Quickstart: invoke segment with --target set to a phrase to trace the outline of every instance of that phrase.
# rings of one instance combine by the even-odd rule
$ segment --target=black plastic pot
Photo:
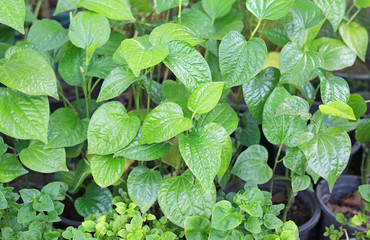
[[[316,194],[321,208],[323,212],[322,215],[319,227],[319,240],[329,240],[329,238],[322,235],[325,231],[325,227],[328,227],[333,224],[337,230],[342,225],[335,219],[335,215],[326,205],[327,202],[333,204],[337,203],[340,199],[344,197],[350,193],[356,191],[361,183],[361,179],[359,176],[347,175],[343,175],[338,178],[335,184],[331,193],[330,194],[328,184],[326,180],[321,180],[318,185],[316,190]],[[351,227],[347,225],[343,227],[346,228],[348,233],[350,237],[354,237],[354,231],[363,231],[364,229],[357,227]]]

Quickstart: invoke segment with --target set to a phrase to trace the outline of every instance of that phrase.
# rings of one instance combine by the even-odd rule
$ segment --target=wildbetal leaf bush
[[[297,225],[276,218],[284,206],[273,207],[268,193],[259,191],[256,184],[273,183],[277,163],[283,162],[291,189],[289,198],[308,188],[321,177],[327,180],[331,189],[346,167],[351,149],[351,141],[347,132],[357,128],[356,137],[362,142],[369,141],[369,121],[361,118],[366,112],[368,102],[358,95],[351,95],[349,86],[345,79],[334,75],[335,71],[352,66],[356,60],[365,61],[369,32],[355,19],[361,9],[369,7],[368,1],[356,1],[348,7],[345,0],[246,0],[169,0],[130,0],[58,0],[55,16],[64,12],[70,16],[68,28],[55,20],[37,19],[40,5],[32,13],[23,0],[0,0],[0,20],[7,32],[0,42],[0,131],[6,142],[0,137],[0,182],[7,183],[28,173],[28,169],[43,173],[55,173],[55,178],[68,184],[68,193],[85,192],[74,202],[77,212],[84,217],[100,212],[109,215],[113,222],[132,220],[117,236],[141,240],[147,232],[142,226],[151,217],[123,210],[119,208],[141,209],[142,213],[159,208],[175,229],[184,229],[183,235],[190,239],[298,239]],[[109,225],[98,215],[83,224],[83,230],[72,230],[64,235],[70,239],[92,235],[103,240]],[[218,189],[241,179],[253,184],[234,196],[216,203]],[[116,204],[120,218],[110,212],[112,195],[108,186],[112,186],[116,196],[119,188],[125,189],[134,203]],[[272,166],[267,163],[272,154],[259,143],[262,135],[279,149]],[[177,239],[173,235],[160,232],[153,239]],[[250,29],[246,26],[248,17],[257,23]],[[317,110],[312,107],[315,100],[323,102]],[[63,107],[49,106],[59,99]],[[287,155],[280,160],[283,147]],[[321,29],[330,27],[330,35]],[[19,41],[19,33],[27,35]],[[285,219],[290,203],[283,213]],[[248,109],[241,106],[244,99]],[[17,41],[13,41],[17,30]]]

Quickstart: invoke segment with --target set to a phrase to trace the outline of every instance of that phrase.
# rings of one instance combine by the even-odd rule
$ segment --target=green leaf
[[[238,20],[235,20],[221,27],[217,27],[216,30],[215,34],[210,37],[210,39],[218,40],[222,40],[229,32],[234,31],[240,32],[244,29],[244,25],[242,21]]]
[[[280,58],[279,65],[281,72],[282,76],[280,82],[283,83],[289,83],[294,84],[307,82],[313,79],[317,76],[316,71],[315,71],[317,67],[321,67],[323,62],[322,56],[318,53],[313,51],[308,51],[304,52],[302,47],[297,44],[293,43],[288,43],[282,50],[280,54]]]
[[[265,103],[275,88],[279,81],[280,77],[280,70],[271,67],[264,70],[255,78],[248,82],[243,85],[243,93],[245,101],[247,104],[248,108],[253,116],[260,121],[262,121],[263,110]]]
[[[107,17],[108,18],[115,20],[135,20],[135,19],[131,12],[131,8],[128,0],[73,0],[73,2],[75,2],[80,6],[82,7],[101,14]]]
[[[106,155],[114,153],[128,145],[135,137],[140,127],[140,120],[135,116],[129,116],[124,106],[119,102],[116,101],[110,102],[104,104],[96,110],[91,119],[89,124],[87,136],[89,153],[92,154],[97,154]]]
[[[202,114],[206,113],[212,110],[217,104],[221,97],[224,85],[224,82],[214,82],[212,83],[207,83],[203,84],[194,91],[189,98],[188,103],[188,108],[195,113]]]
[[[28,173],[28,171],[22,167],[22,166],[16,157],[12,154],[11,154],[6,153],[1,156],[0,157],[0,182],[2,183],[6,183],[11,181],[19,177],[20,176]]]
[[[258,218],[257,218],[253,216],[249,216],[247,220],[244,224],[244,228],[248,231],[252,233],[256,234],[261,232],[261,224]]]
[[[36,139],[47,143],[47,133],[49,118],[49,106],[47,97],[30,96],[8,88],[0,88],[0,131],[5,134],[18,139]]]
[[[263,184],[270,180],[273,174],[271,169],[267,163],[268,157],[268,153],[265,147],[258,145],[253,145],[246,150],[240,154],[231,172],[232,174],[237,176],[245,181],[252,180],[258,184]]]
[[[59,99],[57,92],[57,80],[54,72],[48,61],[40,54],[36,51],[31,49],[24,49],[20,48],[10,52],[9,49],[4,60],[0,61],[0,82],[9,87],[29,95],[48,95],[53,97]]]
[[[335,101],[330,103],[327,105],[320,105],[319,108],[322,114],[336,116],[351,120],[356,120],[353,110],[350,106],[343,102],[339,101]]]
[[[356,119],[360,119],[361,116],[367,112],[367,105],[365,101],[361,95],[357,94],[352,94],[349,98],[347,103],[353,110],[356,117]]]
[[[218,104],[214,109],[207,113],[202,115],[201,116],[196,123],[197,127],[203,127],[209,123],[215,123],[220,125],[224,128],[225,128],[228,134],[231,135],[236,129],[238,125],[239,121],[237,114],[229,104]]]
[[[184,117],[182,110],[180,106],[174,103],[169,102],[161,104],[149,113],[145,119],[142,128],[141,137],[138,144],[149,144],[157,142],[162,142],[168,140],[192,127],[192,121],[189,119]]]
[[[101,55],[106,55],[113,56],[114,54],[121,44],[121,42],[128,38],[127,37],[121,33],[117,32],[112,32],[108,41],[100,48],[95,51],[96,54]]]
[[[11,0],[13,1],[5,0],[0,0],[0,5],[2,5],[1,9],[0,10],[0,23],[4,24],[13,28],[23,34],[25,33],[24,31],[24,27],[25,15],[26,11],[25,2],[22,0]]]
[[[180,0],[154,0],[154,1],[156,8],[156,13],[158,14],[166,10],[168,10],[172,8],[178,7],[179,5]],[[189,0],[183,0],[182,3],[183,6],[187,6],[189,2]]]
[[[33,201],[33,208],[37,211],[45,211],[49,212],[55,210],[53,202],[51,198],[48,194],[43,194],[39,196]]]
[[[72,45],[66,52],[62,58],[61,59],[59,65],[59,72],[62,77],[64,81],[73,86],[84,86],[83,77],[80,68],[81,67],[85,69],[86,63],[86,54],[84,50],[76,47]]]
[[[298,147],[303,151],[313,171],[315,172],[327,180],[331,191],[337,178],[339,177],[346,167],[350,155],[351,149],[351,142],[349,137],[347,133],[343,130],[336,128],[329,128],[324,130],[315,136],[311,136],[311,138],[307,138],[306,136],[302,136],[302,140],[300,139]]]
[[[163,62],[176,76],[191,92],[195,91],[198,87],[204,83],[212,82],[212,78],[210,69],[206,61],[203,57],[194,47],[189,44],[185,42],[173,41],[168,44],[169,50],[169,54]]]
[[[363,200],[369,203],[370,201],[370,184],[363,184],[365,185],[361,185],[358,187],[358,191],[359,195],[363,198]]]
[[[187,105],[189,97],[190,97],[191,93],[186,87],[185,85],[180,82],[176,82],[171,80],[167,80],[162,83],[162,84],[161,88],[164,96],[162,101],[163,103],[168,102],[172,102],[177,104],[181,107],[183,111],[185,116],[190,118],[192,116],[192,112],[188,109]]]
[[[166,217],[172,222],[181,227],[184,227],[184,221],[189,216],[199,216],[209,218],[211,214],[213,205],[215,204],[216,198],[216,191],[214,185],[209,188],[203,188],[201,183],[193,176],[190,171],[186,171],[183,175],[178,177],[165,179],[159,190],[158,197],[158,201],[161,209]]]
[[[295,0],[293,7],[290,14],[292,14],[297,22],[298,22],[300,26],[306,29],[315,26],[320,23],[320,22],[322,18],[322,14],[320,10],[313,2],[305,0]]]
[[[286,151],[286,153],[283,159],[283,163],[285,167],[289,169],[298,175],[302,175],[305,173],[306,165],[306,158],[304,154],[298,147],[293,147],[295,148],[288,147]]]
[[[243,217],[241,213],[235,209],[229,201],[224,200],[215,204],[213,208],[211,221],[212,223],[212,228],[224,231],[233,229],[240,225]]]
[[[291,186],[292,184],[292,189],[293,193],[297,193],[301,191],[305,190],[310,186],[311,182],[311,180],[309,176],[305,175],[302,176],[293,174],[292,179]]]
[[[27,40],[35,44],[40,50],[45,51],[52,50],[60,47],[68,41],[68,30],[63,28],[61,24],[54,20],[44,19],[39,21],[38,21],[33,24],[29,31]]]
[[[219,50],[220,68],[223,79],[226,83],[226,87],[229,88],[243,84],[249,81],[259,73],[262,69],[266,61],[267,57],[267,48],[263,40],[259,38],[254,38],[247,42],[244,37],[239,33],[234,31],[226,35],[221,42]]]
[[[340,77],[333,77],[328,79],[326,78],[321,78],[320,81],[321,82],[320,86],[321,96],[323,103],[327,105],[328,104],[335,101],[340,101],[344,103],[348,102],[348,100],[350,96],[350,90],[347,81]]]
[[[3,193],[3,192],[0,191],[0,209],[3,210],[1,209],[6,209],[8,207],[8,203]]]
[[[167,23],[155,28],[150,34],[149,41],[154,45],[164,45],[169,43],[172,41],[181,41],[186,42],[194,46],[204,42],[204,40],[197,38],[192,31],[188,28],[182,25],[173,23]]]
[[[265,227],[269,229],[276,229],[282,226],[283,226],[283,222],[273,214],[269,213],[268,213],[264,215],[263,220]],[[286,240],[288,240],[287,238]]]
[[[293,6],[294,0],[249,0],[251,1],[247,1],[247,6],[248,10],[254,14],[257,18],[261,20],[264,19],[273,20],[277,20],[285,16]]]
[[[212,20],[213,21],[215,21],[216,18],[219,18],[224,16],[228,14],[232,8],[233,4],[237,1],[235,0],[202,0],[201,2],[204,10],[207,14]]]
[[[197,216],[191,216],[187,217],[184,223],[185,233],[185,235],[187,239],[208,240],[208,236],[210,231],[211,231],[211,225],[208,219],[203,217]]]
[[[194,130],[188,135],[182,134],[178,135],[179,143],[179,148],[182,156],[186,164],[192,172],[198,179],[205,188],[207,188],[213,185],[213,181],[220,168],[221,164],[221,160],[222,146],[217,136],[210,131],[203,128],[199,128]]]
[[[276,111],[276,116],[287,115],[295,116],[296,115],[300,115],[303,120],[307,120],[310,118],[309,109],[309,103],[302,98],[300,97],[295,96],[291,96],[283,100],[279,105]]]
[[[287,98],[292,96],[285,90],[285,88],[281,85],[275,88],[275,89],[269,97],[266,102],[263,111],[263,117],[262,128],[265,135],[268,141],[273,144],[279,145],[283,143],[290,147],[293,147],[297,146],[297,141],[300,134],[306,130],[306,121],[302,120],[300,116],[292,116],[286,115],[280,116],[276,116],[277,111],[279,104]]]
[[[125,163],[125,159],[122,157],[113,157],[113,155],[94,155],[91,159],[91,172],[95,182],[101,187],[104,188],[114,184],[116,182],[117,182],[122,175],[124,170]]]
[[[222,231],[214,229],[212,229],[210,233],[210,235],[209,239],[212,240],[238,240],[243,239],[243,236],[239,231],[234,229],[229,231]],[[246,240],[251,240],[248,238],[244,238]]]
[[[276,27],[278,28],[270,28],[263,30],[259,30],[259,33],[265,36],[268,40],[277,45],[282,47],[284,46],[290,41],[285,30],[281,27]]]
[[[368,0],[354,0],[355,4],[356,7],[359,8],[366,8],[370,7],[370,1]]]
[[[236,131],[235,134],[236,139],[240,142],[239,143],[243,145],[248,147],[260,143],[261,135],[260,129],[259,126],[260,124],[258,120],[254,118],[250,112],[249,111],[245,111],[243,115],[243,120],[244,128],[239,127]]]
[[[362,143],[370,142],[370,119],[362,119],[356,129],[356,133],[355,134],[356,140],[357,140]]]
[[[89,123],[87,119],[80,121],[76,112],[69,108],[59,108],[50,116],[48,132],[48,142],[47,147],[55,148],[70,147],[74,146],[83,142],[87,139],[87,131]]]
[[[127,186],[129,195],[132,200],[136,204],[141,208],[148,205],[150,207],[155,203],[159,189],[163,180],[160,172],[148,168],[143,166],[138,166],[133,169],[130,173],[127,180]]]
[[[317,51],[322,54],[323,60],[323,66],[326,70],[331,71],[339,70],[345,68],[349,67],[353,65],[356,59],[356,54],[341,41],[336,39],[328,38],[323,37],[315,40],[310,47],[313,50]]]
[[[69,190],[69,192],[76,192],[82,184],[85,179],[89,176],[91,172],[90,165],[89,165],[84,161],[86,160],[80,160],[74,173],[73,180],[73,185]]]
[[[45,186],[42,188],[41,193],[49,195],[52,200],[60,200],[60,201],[64,200],[66,191],[67,190],[67,186],[65,183],[61,182],[52,182],[50,183],[49,183]]]
[[[47,148],[41,141],[32,141],[28,147],[29,148],[23,149],[20,153],[20,159],[23,164],[27,167],[34,171],[45,173],[51,173],[61,171],[68,171],[66,164],[66,159],[65,152],[64,148],[53,148],[55,149]]]
[[[4,137],[0,136],[0,156],[6,153],[8,149],[8,145],[5,143],[4,142],[3,138]]]
[[[115,62],[114,64],[113,57],[111,56],[103,56],[99,58],[97,57],[92,58],[92,61],[89,63],[89,67],[88,72],[85,73],[85,75],[102,79],[106,79],[110,72],[118,66]]]
[[[109,22],[107,18],[99,14],[93,12],[83,11],[80,12],[73,18],[69,27],[69,31],[68,35],[71,42],[77,47],[82,48],[86,50],[92,47],[98,48],[104,45],[108,40],[110,36],[111,31]]]
[[[161,157],[161,161],[175,168],[175,169],[179,169],[181,166],[181,165],[183,162],[180,151],[178,145],[178,138],[174,138],[170,140],[169,141],[171,146],[169,152],[165,155]]]
[[[75,0],[58,0],[56,8],[54,13],[53,16],[55,16],[63,12],[74,10],[76,7],[72,2]]]
[[[335,32],[337,31],[340,24],[345,14],[346,6],[346,0],[314,0],[314,2],[321,10],[324,14],[325,16],[331,24]]]
[[[23,205],[19,210],[17,216],[17,223],[21,224],[26,223],[28,223],[32,221],[36,216],[36,211],[31,207],[33,206],[27,205]]]
[[[359,24],[355,22],[351,22],[350,24],[342,23],[339,29],[339,32],[343,40],[347,45],[348,47],[352,49],[363,62],[365,62],[365,57],[369,40],[369,35],[366,29]]]
[[[181,25],[185,26],[194,32],[197,37],[203,39],[208,39],[215,34],[215,28],[213,25],[212,21],[203,11],[192,8],[193,9],[186,9],[182,11],[181,21]],[[174,19],[178,24],[179,22],[178,18],[174,17]]]

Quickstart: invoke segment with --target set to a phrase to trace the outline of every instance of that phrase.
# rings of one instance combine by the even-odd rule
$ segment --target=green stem
[[[365,101],[365,103],[370,103],[370,100],[366,100],[368,101]]]
[[[38,16],[40,11],[43,1],[44,0],[38,0],[37,4],[35,8],[34,14],[37,19]]]
[[[171,10],[170,8],[167,12],[166,17],[166,23],[168,23],[170,15]]]
[[[290,192],[289,196],[290,195],[288,199],[289,199],[285,209],[284,211],[283,218],[283,222],[286,222],[287,216],[288,211],[292,204],[294,199],[294,193],[293,195],[291,190]]]
[[[349,20],[346,25],[348,26],[360,12],[361,10],[361,8],[359,8]]]
[[[179,9],[178,16],[179,24],[181,25],[182,24],[181,21],[181,16],[182,12],[181,14],[182,8],[182,0],[179,0]]]
[[[274,172],[275,173],[278,162],[282,148],[283,144],[283,142],[282,142],[279,147],[277,155],[275,161],[272,173],[273,173],[274,176]],[[270,191],[272,194],[273,188],[273,178],[271,180],[270,187]]]
[[[368,152],[369,148],[365,144],[363,151],[362,161],[361,166],[361,172],[362,184],[368,184],[369,172],[370,163],[369,165],[370,158]]]
[[[242,145],[240,145],[234,155],[230,163],[231,163],[232,166],[238,157],[242,149],[243,149]]]
[[[346,14],[349,15],[351,11],[354,7],[355,6],[355,2],[353,2],[353,3],[349,9],[347,10]]]
[[[196,112],[196,111],[194,111],[191,118],[191,120],[192,122],[195,116]]]
[[[138,110],[140,110],[140,98],[141,84],[136,88],[136,91],[134,91],[135,99],[135,103],[137,111]]]
[[[62,98],[68,105],[70,107],[77,113],[79,112],[76,110],[76,109],[66,97],[60,92],[59,93]]]
[[[79,99],[80,101],[79,96],[79,91],[77,85],[75,88],[75,93],[76,101],[78,109],[78,113],[80,114],[81,112],[81,108],[80,103]]]
[[[209,54],[209,49],[206,49],[204,59],[205,57],[206,62],[208,60]]]
[[[147,107],[147,114],[149,113],[150,109],[151,92],[152,88],[152,84],[154,71],[154,67],[152,67],[150,71],[150,81],[149,88],[147,94],[148,92]]]
[[[91,92],[93,92],[96,87],[101,80],[99,77],[98,81],[97,79],[91,89]]]
[[[239,117],[239,111],[240,113],[239,109],[239,105],[241,94],[242,87],[240,86],[239,85],[238,94],[236,100],[236,110]]]
[[[85,74],[84,75],[84,71],[82,67],[80,67],[80,68],[82,75],[84,84],[83,85],[83,90],[85,98],[86,117],[89,118],[90,118],[89,102],[88,89],[87,90],[88,86],[88,85]]]
[[[62,86],[59,80],[57,80],[57,82],[59,90],[59,95],[62,96],[64,106],[67,107],[67,103],[66,103],[64,95]]]
[[[259,19],[259,20],[256,26],[251,35],[250,39],[252,39],[254,37],[260,26],[262,21],[262,19]]]

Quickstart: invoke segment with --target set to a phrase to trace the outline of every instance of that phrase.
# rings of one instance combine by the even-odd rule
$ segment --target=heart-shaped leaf
[[[211,226],[210,221],[206,218],[198,216],[190,216],[188,217],[187,217],[184,223],[184,225],[185,235],[187,239],[208,240],[209,233],[211,230]]]
[[[186,171],[183,175],[178,177],[165,179],[160,188],[158,194],[158,203],[165,216],[172,222],[181,227],[184,227],[185,219],[189,216],[199,216],[209,218],[216,200],[216,191],[214,185],[209,188],[203,188],[201,183],[193,176],[190,171]]]
[[[62,58],[61,59],[59,65],[59,72],[62,77],[64,81],[73,86],[84,86],[83,77],[80,68],[81,67],[85,69],[86,65],[86,54],[84,50],[80,48],[76,47],[72,45],[66,52]]]
[[[188,28],[182,25],[173,23],[167,23],[155,28],[150,34],[149,41],[154,45],[158,45],[167,44],[172,41],[181,41],[186,42],[194,46],[204,42],[204,40],[197,38],[192,31]]]
[[[214,82],[212,83],[207,83],[203,84],[194,91],[190,96],[187,105],[189,109],[195,113],[202,114],[206,113],[212,110],[217,104],[221,97],[224,85],[224,82]]]
[[[216,19],[224,16],[229,13],[233,5],[236,1],[237,0],[202,0],[201,2],[204,10],[207,14],[212,20],[214,23],[215,19]]]
[[[370,7],[370,3],[369,0],[355,0],[354,2],[356,7],[359,8],[366,8]]]
[[[335,32],[337,31],[340,24],[341,23],[345,13],[346,7],[346,0],[314,0],[314,2],[322,11],[331,24]]]
[[[169,50],[169,54],[163,62],[176,76],[191,92],[195,91],[202,83],[212,82],[212,78],[210,69],[206,61],[200,53],[191,45],[185,42],[177,41],[173,41],[168,44]]]
[[[2,183],[6,183],[11,181],[23,175],[28,173],[28,171],[22,167],[22,166],[18,160],[13,154],[8,154],[6,153],[0,156],[0,182]]]
[[[212,215],[211,224],[212,222],[212,228],[224,231],[233,229],[240,225],[242,221],[242,214],[235,209],[229,201],[224,200],[215,204],[213,208]]]
[[[136,204],[141,208],[145,206],[151,207],[157,199],[157,195],[160,187],[163,180],[160,172],[158,171],[152,170],[146,167],[142,166],[138,166],[133,169],[130,173],[127,180],[127,186],[129,195],[132,200]]]
[[[284,28],[280,27],[276,28],[269,28],[264,30],[260,30],[259,33],[265,36],[268,40],[277,45],[282,47],[284,46],[290,41]]]
[[[27,149],[23,149],[20,153],[20,159],[23,164],[27,167],[34,171],[45,173],[52,173],[60,171],[68,171],[66,164],[66,159],[65,152],[64,148],[53,148],[55,149],[47,148],[41,141],[31,141]]]
[[[95,182],[102,188],[107,187],[114,184],[122,176],[124,169],[125,163],[125,159],[122,157],[113,157],[113,155],[94,155],[91,159],[91,172]]]
[[[190,97],[191,93],[187,88],[185,85],[180,82],[176,82],[171,80],[167,80],[162,83],[162,91],[164,96],[162,102],[172,102],[177,104],[181,107],[183,111],[185,116],[190,118],[192,116],[192,112],[188,109],[187,105],[189,97]]]
[[[49,62],[40,54],[35,50],[23,48],[18,48],[11,52],[8,51],[4,60],[0,61],[0,82],[9,87],[17,90],[29,95],[48,95],[53,97],[59,99],[57,92],[57,80],[54,72]]]
[[[88,76],[94,77],[102,79],[106,79],[110,72],[118,66],[116,65],[118,64],[114,63],[113,58],[112,56],[103,56],[99,58],[98,57],[92,58],[92,62],[91,60],[89,64],[88,72],[84,73]]]
[[[181,25],[185,26],[194,32],[196,36],[202,39],[208,39],[215,34],[215,27],[214,27],[211,19],[201,10],[200,10],[192,8],[190,9],[186,9],[182,12],[181,21]],[[179,20],[176,18],[174,18],[175,22],[179,23]]]
[[[30,96],[14,90],[10,88],[0,88],[0,131],[5,134],[18,139],[36,139],[47,143],[47,133],[49,118],[49,106],[47,97]],[[17,112],[13,110],[17,108]]]
[[[247,6],[248,10],[254,14],[257,18],[261,20],[264,19],[273,20],[277,20],[285,16],[293,6],[294,0],[249,0],[251,1],[247,1]]]
[[[355,22],[351,22],[350,24],[343,23],[340,27],[339,32],[345,43],[346,43],[348,47],[352,49],[363,62],[365,62],[365,57],[369,40],[369,35],[367,31],[364,27],[359,24]]]
[[[0,0],[0,2],[2,6],[0,10],[0,22],[15,29],[21,33],[24,34],[24,24],[26,11],[25,2],[22,0],[14,0],[10,1],[6,0]]]
[[[312,136],[303,135],[300,139],[298,147],[303,151],[309,163],[312,170],[328,181],[329,187],[331,191],[337,179],[343,172],[347,165],[351,150],[351,141],[347,133],[343,130],[336,128],[329,128],[324,130],[322,130],[318,135]]]
[[[88,217],[89,215],[98,213],[99,212],[105,214],[112,206],[112,202],[113,198],[111,193],[109,189],[105,188],[101,188],[94,183],[92,183],[87,186],[85,196],[83,197],[77,198],[75,202],[75,208],[80,216],[84,217]]]
[[[178,7],[179,5],[180,0],[154,0],[154,1],[156,8],[156,13],[158,14],[166,10],[168,10],[172,8]],[[181,1],[183,6],[187,6],[189,2],[189,0],[185,0]]]
[[[48,142],[47,147],[56,148],[69,147],[74,146],[81,143],[85,141],[87,137],[87,131],[89,123],[87,119],[80,121],[76,112],[69,108],[59,108],[50,116],[48,134]]]
[[[144,121],[142,128],[141,136],[138,144],[149,144],[157,142],[161,142],[166,141],[179,134],[191,128],[193,122],[189,119],[184,117],[182,110],[180,106],[174,103],[169,102],[161,104],[148,114]]]
[[[244,224],[245,229],[250,232],[253,233],[260,233],[261,231],[261,224],[260,220],[256,217],[253,216],[249,216],[247,220]]]
[[[349,105],[343,102],[339,101],[335,101],[330,103],[327,105],[320,105],[319,108],[322,114],[330,115],[339,117],[351,120],[356,120],[353,110]]]
[[[226,83],[226,87],[229,88],[243,84],[247,82],[257,75],[262,69],[266,61],[267,57],[267,48],[263,40],[259,38],[254,38],[247,42],[244,37],[240,33],[233,31],[224,37],[220,45],[219,52],[220,64],[220,68],[223,79]]]
[[[333,77],[328,79],[326,78],[320,78],[321,86],[320,84],[321,97],[324,104],[328,104],[335,101],[340,101],[345,103],[349,101],[348,100],[350,96],[350,90],[347,81],[342,78],[338,77]]]
[[[297,147],[292,148],[288,147],[286,151],[286,155],[284,156],[283,161],[284,166],[292,171],[298,175],[302,175],[305,173],[306,165],[306,158],[303,152]]]
[[[178,136],[179,142],[179,148],[182,156],[185,162],[194,175],[196,176],[204,187],[207,188],[213,185],[213,180],[218,172],[220,168],[221,164],[221,160],[222,146],[217,136],[216,136],[210,131],[203,128],[199,128],[192,131],[189,135],[181,134]]]
[[[293,116],[297,115],[301,116],[302,119],[307,120],[310,118],[309,109],[309,103],[302,98],[296,96],[292,96],[287,98],[282,102],[280,103],[276,111],[276,116],[286,115],[290,115]]]
[[[88,140],[88,148],[90,154],[97,154],[106,155],[114,153],[128,145],[135,137],[140,127],[140,121],[138,117],[134,116],[129,116],[124,106],[119,102],[116,101],[110,102],[104,104],[96,110],[91,119],[89,124],[87,136]]]
[[[131,10],[130,4],[128,0],[72,0],[75,2],[80,6],[87,9],[94,11],[114,20],[135,20],[134,16],[132,15]]]
[[[305,175],[302,176],[293,174],[292,179],[292,184],[291,182],[292,188],[293,193],[297,193],[301,191],[305,190],[310,186],[311,182],[311,180],[309,176]]]

